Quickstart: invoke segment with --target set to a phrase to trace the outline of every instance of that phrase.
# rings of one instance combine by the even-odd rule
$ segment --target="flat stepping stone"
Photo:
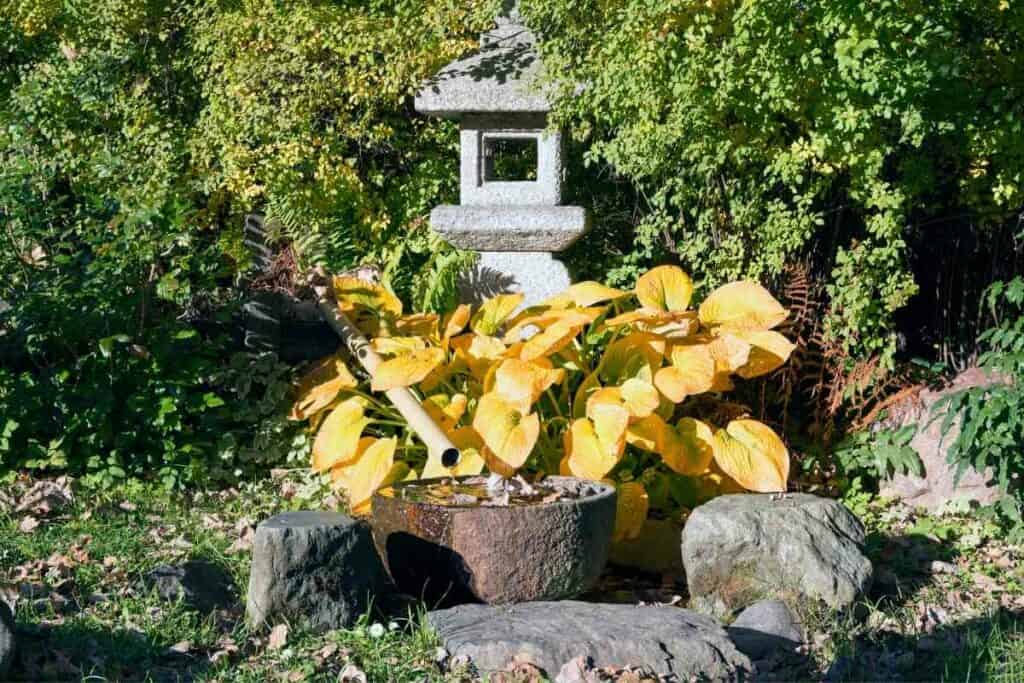
[[[697,679],[716,681],[747,680],[753,670],[750,660],[736,649],[722,625],[713,618],[675,607],[641,607],[629,605],[557,601],[493,606],[474,604],[430,612],[427,618],[452,658],[468,658],[481,674],[504,670],[513,659],[531,662],[553,679],[568,662],[580,657],[590,657],[596,667],[643,668],[664,676],[674,675],[683,680]]]
[[[268,519],[257,527],[253,547],[253,559],[247,598],[247,616],[252,626],[272,625],[286,620],[305,623],[318,631],[348,627],[367,612],[374,599],[388,592],[389,583],[382,563],[373,544],[368,525],[343,514],[311,511],[281,513]]]

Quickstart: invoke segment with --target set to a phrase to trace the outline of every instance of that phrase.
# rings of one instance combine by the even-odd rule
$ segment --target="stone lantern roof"
[[[498,17],[496,28],[481,35],[480,50],[472,55],[447,65],[425,84],[415,99],[415,110],[425,114],[455,119],[466,113],[509,113],[544,114],[550,110],[550,103],[539,88],[537,82],[543,66],[534,49],[534,36],[519,20],[518,12],[513,7],[508,16]]]

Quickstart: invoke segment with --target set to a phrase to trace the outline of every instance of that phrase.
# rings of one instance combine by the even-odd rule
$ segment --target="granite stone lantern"
[[[473,272],[464,274],[459,290],[464,301],[479,301],[497,293],[523,291],[526,305],[534,304],[566,288],[570,283],[568,271],[553,255],[566,249],[585,233],[589,225],[586,211],[580,207],[562,205],[563,149],[561,132],[546,128],[550,106],[537,81],[544,68],[535,51],[533,35],[521,22],[514,5],[498,18],[496,28],[481,35],[479,52],[443,68],[417,95],[414,107],[422,113],[460,121],[460,205],[440,205],[431,212],[431,224],[452,246],[480,251],[480,259]]]

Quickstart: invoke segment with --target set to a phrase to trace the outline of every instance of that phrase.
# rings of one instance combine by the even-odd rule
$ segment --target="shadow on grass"
[[[189,681],[209,666],[206,658],[170,652],[167,646],[155,643],[141,631],[119,628],[113,629],[98,622],[78,620],[58,625],[35,625],[18,631],[18,650],[13,667],[9,674],[11,681],[115,680],[120,681]]]
[[[932,584],[936,576],[955,561],[960,554],[953,544],[940,542],[926,535],[913,533],[902,535],[881,534],[876,532],[868,535],[865,545],[865,550],[874,567],[874,581],[871,592],[871,598],[880,604],[889,607],[906,605],[919,590]]]
[[[989,681],[995,683],[1015,683],[1024,680],[1024,611],[1000,610],[990,615],[952,624],[943,624],[927,634],[909,635],[880,631],[861,636],[849,643],[847,652],[837,658],[825,677],[826,681],[900,680],[905,681]]]

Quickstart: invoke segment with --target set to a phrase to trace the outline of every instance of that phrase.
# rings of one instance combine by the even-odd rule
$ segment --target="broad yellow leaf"
[[[647,492],[642,484],[636,481],[623,483],[617,486],[616,518],[612,541],[620,542],[638,538],[647,517],[649,506],[649,498]]]
[[[655,413],[631,424],[627,430],[626,439],[629,444],[652,453],[660,453],[665,443],[668,426],[662,418]]]
[[[595,281],[584,281],[571,286],[564,292],[548,299],[540,304],[553,308],[564,308],[571,305],[581,308],[629,295],[628,292],[609,287]]]
[[[780,333],[770,330],[736,332],[735,336],[750,345],[748,361],[736,370],[736,374],[746,379],[750,379],[770,373],[783,365],[789,357],[796,346]]]
[[[508,348],[498,337],[469,333],[454,337],[451,341],[451,345],[455,350],[456,358],[465,364],[469,371],[477,380],[482,381],[493,364],[507,356]]]
[[[354,277],[342,276],[337,276],[332,279],[334,292],[340,309],[344,312],[354,311],[360,308],[370,309],[383,316],[396,317],[402,316],[402,301],[381,284],[369,283]]]
[[[492,392],[480,397],[473,420],[473,427],[496,458],[513,470],[520,468],[530,455],[539,435],[540,424],[537,414],[525,414],[513,404],[496,393]]]
[[[597,371],[588,374],[578,388],[574,397],[572,408],[573,418],[581,418],[586,416],[587,406],[590,398],[594,393],[602,388]]]
[[[453,467],[449,468],[444,466],[439,456],[429,455],[421,476],[423,478],[451,477],[477,475],[484,469],[485,461],[482,454],[485,448],[483,441],[472,427],[466,426],[458,429],[450,434],[452,442],[460,452],[460,461]]]
[[[472,317],[470,324],[471,329],[478,334],[482,335],[491,336],[498,332],[504,322],[522,302],[525,295],[521,293],[500,294],[485,301]]]
[[[355,457],[350,463],[335,467],[331,471],[331,477],[335,486],[345,491],[351,509],[354,514],[363,514],[369,511],[369,503],[373,493],[386,484],[393,471],[395,450],[397,446],[397,439],[393,437],[382,439],[365,437],[359,440]]]
[[[673,432],[675,437],[670,448],[666,448],[662,454],[667,466],[677,473],[689,476],[694,476],[706,473],[714,457],[714,440],[711,428],[704,422],[691,418],[682,418]]]
[[[664,311],[646,308],[640,308],[609,319],[605,321],[604,326],[610,328],[614,328],[626,325],[632,325],[636,329],[674,338],[685,338],[697,332],[699,328],[698,314],[694,311]]]
[[[660,367],[666,347],[665,338],[645,332],[634,332],[613,342],[605,349],[598,367],[598,375],[601,381],[609,385],[619,385],[632,378],[642,379],[649,382],[653,381],[655,371]]]
[[[635,290],[636,295],[643,308],[664,311],[685,311],[689,305],[693,290],[692,279],[680,267],[670,265],[657,267],[649,271],[638,279]]]
[[[424,399],[422,403],[423,407],[433,420],[443,428],[446,432],[452,430],[465,412],[469,400],[465,394],[458,393],[449,397],[447,394],[435,394]]]
[[[721,286],[706,298],[699,308],[700,322],[707,327],[714,328],[718,327],[730,330],[765,330],[773,328],[784,320],[788,314],[785,308],[762,286],[752,281],[740,281]]]
[[[591,323],[599,317],[605,310],[601,308],[545,309],[538,311],[534,307],[510,320],[510,325],[504,336],[506,343],[514,343],[527,338],[527,328],[536,328],[536,331],[544,330],[557,322],[570,319],[580,322],[584,321],[584,315],[587,324]]]
[[[379,354],[386,355],[398,355],[405,354],[411,351],[421,350],[427,348],[427,341],[422,337],[407,337],[401,336],[389,337],[377,336],[370,343],[371,348]]]
[[[519,355],[522,360],[530,360],[544,356],[553,355],[570,344],[573,340],[593,319],[587,314],[568,309],[563,317],[524,343]]]
[[[441,337],[442,348],[447,350],[450,339],[464,330],[470,319],[471,309],[468,304],[461,304],[445,318],[442,324],[442,339]]]
[[[731,375],[748,362],[751,350],[750,344],[731,333],[725,333],[714,337],[708,342],[708,346],[715,360],[715,378],[712,391],[730,391],[734,386],[730,378]]]
[[[504,359],[495,369],[493,390],[507,400],[513,403],[523,412],[528,412],[533,403],[537,401],[541,394],[553,385],[562,381],[566,375],[564,370],[545,367],[539,363],[514,359]]]
[[[299,382],[296,389],[297,397],[288,418],[294,420],[304,420],[317,413],[332,403],[342,390],[357,387],[357,382],[339,356],[333,355],[318,362]]]
[[[445,352],[438,348],[427,348],[390,359],[377,366],[372,379],[371,388],[375,391],[386,391],[393,388],[411,386],[420,382],[444,361]]]
[[[565,469],[573,476],[594,480],[601,480],[611,471],[620,460],[624,450],[626,425],[628,421],[628,413],[622,407],[603,405],[596,409],[595,420],[581,418],[573,421],[563,438],[566,456]]]
[[[587,400],[587,416],[593,419],[595,407],[605,404],[619,406],[625,409],[632,420],[642,419],[653,413],[659,407],[660,399],[657,391],[650,383],[640,379],[633,378],[628,380],[620,387],[605,387],[593,392]]]
[[[394,333],[399,336],[416,337],[420,337],[434,339],[438,339],[438,324],[439,318],[437,314],[431,313],[419,313],[402,316],[393,322]]]
[[[672,364],[658,370],[653,383],[665,397],[677,404],[690,396],[710,391],[714,385],[716,364],[711,350],[707,344],[673,345],[670,354]]]
[[[312,466],[315,471],[322,472],[351,461],[356,455],[357,447],[362,431],[371,421],[364,415],[364,398],[352,397],[341,403],[329,414],[320,427],[312,447]]]
[[[713,442],[714,460],[722,471],[746,489],[761,492],[776,492],[786,490],[789,468],[788,452],[781,440],[769,427],[755,420],[744,419],[731,421],[725,429],[720,429],[715,433]]]

